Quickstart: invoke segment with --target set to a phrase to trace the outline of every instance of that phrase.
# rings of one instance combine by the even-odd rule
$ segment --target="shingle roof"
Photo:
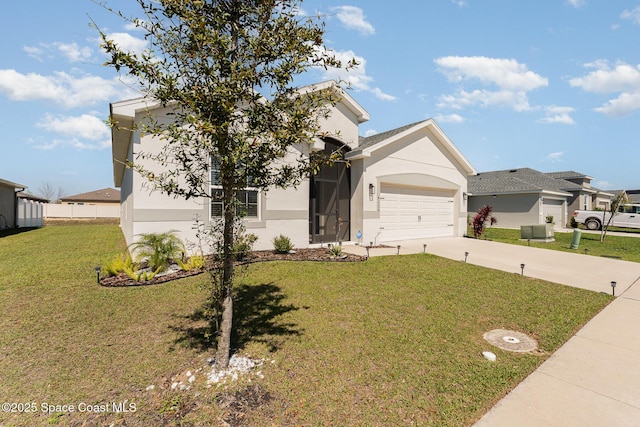
[[[25,192],[17,192],[17,197],[21,199],[31,200],[35,201],[48,203],[49,201],[48,199]]]
[[[426,119],[421,121],[415,122],[407,125],[380,133],[367,137],[359,137],[359,145],[356,150],[361,150],[372,146],[402,132],[415,126],[420,123],[427,121]]]
[[[67,201],[74,202],[120,202],[120,191],[116,189],[110,188],[103,189],[94,191],[70,196],[62,197],[60,201],[67,202]]]
[[[559,172],[550,172],[545,174],[556,179],[570,179],[585,178],[592,179],[592,177],[578,172],[572,171],[563,171]]]
[[[571,195],[567,191],[583,189],[581,186],[570,182],[553,178],[544,173],[528,168],[515,169],[498,171],[484,172],[468,177],[468,189],[471,194],[497,194],[510,193],[533,192],[551,191]]]

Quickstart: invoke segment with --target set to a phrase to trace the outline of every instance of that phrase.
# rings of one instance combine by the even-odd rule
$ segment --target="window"
[[[224,205],[222,197],[222,192],[218,162],[213,157],[211,164],[211,217],[222,217],[224,210]],[[249,183],[253,180],[248,179],[247,188],[237,192],[237,198],[239,202],[237,209],[237,214],[244,214],[245,217],[252,218],[258,218],[258,190],[249,187]]]

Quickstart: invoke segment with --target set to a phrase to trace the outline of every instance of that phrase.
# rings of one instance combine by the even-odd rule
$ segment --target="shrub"
[[[135,265],[130,255],[127,253],[123,255],[125,256],[119,255],[110,261],[106,262],[103,267],[103,270],[107,276],[115,276],[124,271],[129,270],[134,270]]]
[[[189,271],[193,269],[198,270],[203,269],[205,265],[206,259],[203,255],[192,255],[187,261],[183,261],[179,260],[177,262],[181,269],[185,271]]]
[[[276,253],[281,254],[289,253],[294,247],[290,239],[282,234],[278,235],[280,236],[274,237],[273,242],[274,248]]]
[[[258,238],[255,234],[242,232],[237,235],[235,244],[233,249],[235,254],[236,260],[243,260],[247,258],[253,247],[253,245]]]
[[[340,245],[330,245],[328,250],[329,252],[330,257],[335,258],[336,258],[342,255],[342,246]]]
[[[136,253],[138,259],[147,261],[149,267],[156,272],[162,272],[168,269],[171,262],[179,260],[183,255],[185,250],[184,245],[180,239],[175,235],[176,231],[172,230],[164,233],[145,233],[141,234],[139,240],[131,245],[132,250]]]
[[[486,222],[489,221],[491,225],[497,224],[497,220],[492,214],[492,207],[489,205],[485,205],[478,210],[472,221],[473,231],[475,238],[479,238],[484,232],[486,226]]]

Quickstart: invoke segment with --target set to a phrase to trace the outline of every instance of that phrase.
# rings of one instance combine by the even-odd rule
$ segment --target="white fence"
[[[115,205],[111,206],[107,205],[98,205],[54,204],[44,204],[44,218],[67,218],[72,219],[95,218],[116,218],[120,217],[120,205]]]
[[[27,199],[19,198],[18,201],[18,219],[17,221],[18,227],[39,227],[43,226],[44,203]]]

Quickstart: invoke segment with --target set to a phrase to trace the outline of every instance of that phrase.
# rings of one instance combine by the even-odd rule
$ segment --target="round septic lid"
[[[519,352],[529,352],[537,349],[538,345],[536,340],[525,334],[517,331],[500,329],[496,329],[483,334],[484,339],[491,344],[506,351]]]

